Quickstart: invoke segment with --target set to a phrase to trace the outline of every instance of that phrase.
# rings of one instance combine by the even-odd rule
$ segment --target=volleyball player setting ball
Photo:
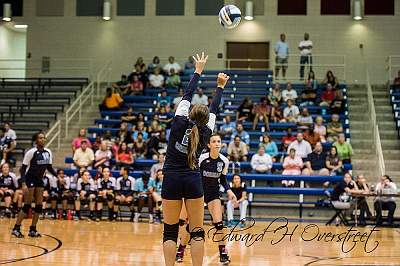
[[[218,134],[214,134],[210,138],[208,145],[209,151],[201,155],[199,159],[199,165],[202,178],[204,193],[204,202],[206,203],[212,217],[213,224],[215,229],[211,232],[216,236],[214,240],[219,246],[220,262],[225,265],[229,264],[230,260],[226,248],[226,240],[223,239],[227,232],[222,220],[223,216],[222,210],[222,206],[220,198],[220,186],[221,184],[226,192],[227,192],[229,200],[236,202],[236,197],[230,188],[227,182],[226,176],[228,172],[229,164],[229,160],[224,155],[220,154],[222,143],[222,139]],[[183,261],[184,250],[187,244],[188,236],[184,236],[188,233],[184,230],[181,230],[181,241],[176,256],[176,261],[179,262]]]
[[[224,88],[229,78],[230,77],[223,73],[218,74],[216,92],[209,109],[206,105],[194,104],[189,112],[192,98],[201,74],[205,66],[208,57],[202,53],[201,56],[197,55],[193,57],[195,62],[195,72],[189,83],[184,95],[177,108],[171,130],[163,172],[164,172],[164,180],[162,186],[162,191],[164,218],[163,247],[165,263],[167,266],[174,265],[175,260],[177,240],[179,231],[179,217],[182,204],[182,198],[184,198],[189,221],[190,238],[192,239],[191,245],[192,265],[197,266],[202,265],[204,253],[204,243],[205,233],[203,228],[204,206],[204,195],[201,177],[198,167],[198,159],[202,151],[206,146],[215,127],[216,116]]]
[[[46,138],[44,132],[39,132],[34,135],[32,140],[36,143],[36,147],[31,148],[25,155],[23,161],[20,171],[22,188],[24,195],[24,204],[18,215],[15,226],[12,231],[12,235],[18,238],[23,238],[24,236],[20,230],[22,221],[28,213],[31,207],[31,204],[34,200],[35,204],[34,213],[32,217],[32,224],[30,227],[28,236],[33,237],[40,237],[41,235],[37,232],[36,227],[39,217],[42,211],[44,184],[43,179],[46,169],[54,176],[58,176],[52,165],[52,154],[50,150],[45,147]]]

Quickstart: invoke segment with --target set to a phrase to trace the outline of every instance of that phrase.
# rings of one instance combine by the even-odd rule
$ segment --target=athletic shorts
[[[212,201],[216,199],[220,199],[221,195],[220,191],[219,190],[219,186],[215,187],[204,187],[204,202],[207,204]]]
[[[162,191],[161,195],[163,199],[170,200],[182,200],[182,198],[189,199],[194,199],[202,197],[204,194],[202,183],[202,179],[200,173],[196,171],[186,172],[176,172],[164,170],[164,177],[162,185]]]
[[[118,191],[117,193],[117,197],[118,195],[121,196],[121,195],[125,197],[133,196],[133,191]]]
[[[285,69],[288,67],[288,59],[286,58],[281,58],[277,56],[276,59],[276,68],[280,68],[281,67]]]
[[[37,187],[39,187],[43,188],[44,186],[43,180],[38,178],[26,178],[26,184],[28,188]]]

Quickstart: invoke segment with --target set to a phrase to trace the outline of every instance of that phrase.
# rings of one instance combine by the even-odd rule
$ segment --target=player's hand
[[[230,190],[227,191],[228,197],[228,199],[233,202],[237,202],[237,199],[234,193]]]
[[[217,87],[224,88],[228,80],[229,80],[229,76],[227,74],[223,73],[219,73],[217,79]]]
[[[208,58],[208,55],[205,55],[203,51],[201,54],[201,56],[198,55],[200,54],[196,54],[196,56],[193,56],[193,58],[195,62],[195,73],[198,73],[200,76],[202,72],[203,71]]]

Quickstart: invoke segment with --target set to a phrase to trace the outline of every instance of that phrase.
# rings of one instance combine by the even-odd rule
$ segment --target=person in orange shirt
[[[99,107],[101,112],[102,111],[106,111],[119,110],[123,103],[123,100],[119,93],[113,92],[111,88],[107,88],[105,97],[102,104]]]

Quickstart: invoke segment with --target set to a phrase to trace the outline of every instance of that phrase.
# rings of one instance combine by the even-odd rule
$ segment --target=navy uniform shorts
[[[204,194],[202,183],[202,179],[200,173],[197,171],[183,172],[179,172],[164,170],[164,177],[162,185],[162,198],[168,200],[182,200],[182,198],[189,199],[196,199],[202,197]]]
[[[216,199],[220,199],[221,195],[221,193],[219,190],[219,186],[204,186],[204,202],[207,204],[212,201]]]
[[[42,179],[40,178],[28,178],[27,176],[26,180],[26,184],[28,188],[39,187],[43,188],[44,187],[44,183]]]

